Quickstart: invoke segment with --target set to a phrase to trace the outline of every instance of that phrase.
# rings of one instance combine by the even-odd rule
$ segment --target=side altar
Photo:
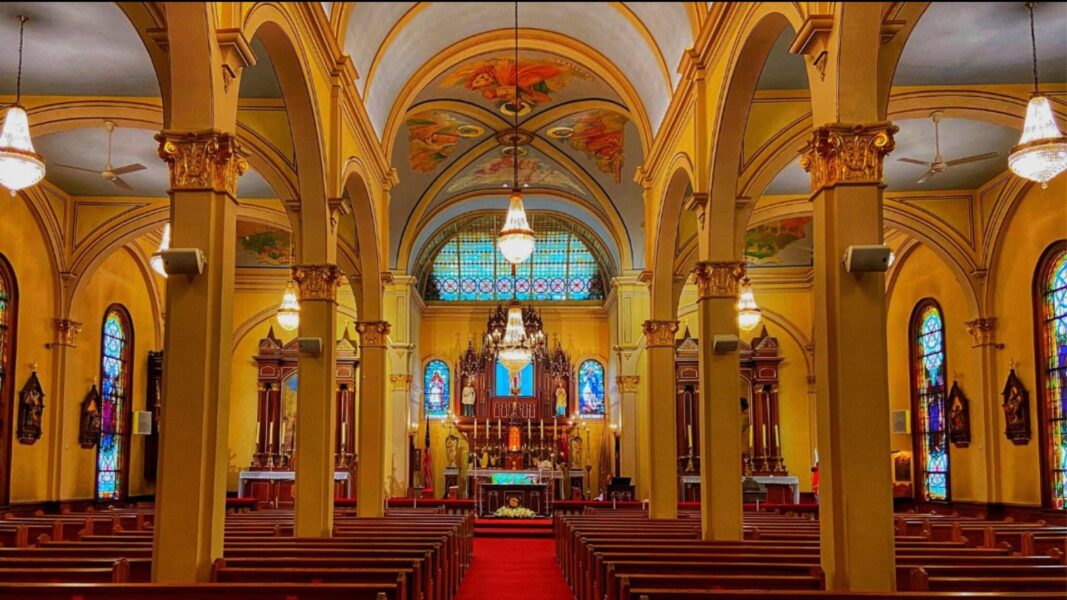
[[[257,355],[253,357],[257,365],[258,383],[255,449],[249,467],[239,473],[239,496],[256,498],[258,507],[286,508],[294,505],[295,470],[299,468],[296,438],[298,411],[298,351],[296,338],[285,344],[277,337],[272,326],[265,338],[260,340]],[[347,326],[341,338],[336,341],[336,389],[333,400],[336,404],[334,498],[354,499],[357,462],[354,439],[356,376],[359,361],[356,353],[357,345]]]

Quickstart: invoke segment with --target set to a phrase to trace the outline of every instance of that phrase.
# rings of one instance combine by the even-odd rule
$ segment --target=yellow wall
[[[1005,345],[996,355],[996,380],[1001,388],[1009,373],[1011,361],[1015,361],[1017,374],[1030,394],[1032,440],[1026,445],[1014,445],[1003,436],[1005,424],[1003,410],[997,410],[997,426],[1002,484],[1002,501],[1006,503],[1040,504],[1039,441],[1037,403],[1042,400],[1035,376],[1034,316],[1031,295],[1034,272],[1041,255],[1053,241],[1067,237],[1067,178],[1061,175],[1044,190],[1037,186],[1032,186],[1011,217],[990,276],[993,289],[993,303],[991,314],[997,318],[995,333],[998,342]]]

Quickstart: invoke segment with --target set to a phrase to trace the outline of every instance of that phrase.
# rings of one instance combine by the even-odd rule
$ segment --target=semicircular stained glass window
[[[502,225],[502,218],[496,215],[475,219],[455,232],[441,244],[429,267],[423,290],[424,299],[439,301],[505,301],[514,298],[520,301],[569,301],[600,300],[604,298],[603,268],[589,245],[572,229],[564,225],[561,220],[545,215],[532,214],[529,219],[535,232],[536,246],[531,258],[517,266],[514,277],[510,265],[496,248],[497,235]]]
[[[919,485],[922,500],[948,501],[949,497],[949,458],[946,410],[946,393],[944,325],[941,311],[933,300],[925,300],[919,304],[912,322],[911,336],[913,347],[912,351],[913,405],[916,414]]]

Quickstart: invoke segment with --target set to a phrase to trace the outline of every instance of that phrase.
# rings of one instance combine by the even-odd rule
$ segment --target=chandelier
[[[24,25],[28,18],[19,14],[18,19],[20,24],[19,35],[18,66],[16,84],[16,102],[9,108],[0,133],[0,185],[8,189],[13,197],[17,191],[36,184],[45,177],[45,166],[43,157],[35,151],[30,134],[27,113],[20,103],[21,97],[21,80],[23,56],[23,39]]]
[[[170,248],[171,227],[168,222],[163,229],[161,242],[156,252],[152,254],[149,261],[151,267],[156,273],[165,278],[167,277],[162,256],[162,253]]]
[[[536,357],[543,357],[546,353],[546,337],[543,330],[543,322],[540,314],[531,307],[521,307],[517,300],[512,300],[506,309],[500,304],[489,316],[485,341],[485,349],[495,357],[513,374],[520,372]]]
[[[516,0],[514,10],[514,94],[510,104],[513,116],[512,147],[511,160],[513,164],[513,183],[506,220],[498,237],[497,245],[500,252],[513,267],[526,261],[532,255],[535,245],[534,233],[527,220],[518,179],[518,165],[520,157],[518,152],[519,132],[518,116],[522,109],[523,102],[520,98],[518,83],[519,50],[518,3]]]
[[[761,310],[756,303],[754,297],[749,279],[745,277],[742,282],[742,286],[741,291],[737,305],[738,319],[739,326],[743,331],[748,331],[755,328],[761,322]]]
[[[1033,12],[1035,3],[1029,1],[1026,5],[1030,13],[1030,28],[1032,48],[1034,91],[1028,104],[1023,133],[1018,143],[1010,152],[1008,160],[1010,170],[1018,176],[1041,184],[1043,188],[1048,187],[1046,183],[1067,169],[1067,138],[1059,129],[1056,123],[1047,97],[1039,92],[1038,67],[1036,49],[1036,38]]]
[[[287,331],[294,331],[299,327],[300,317],[300,306],[298,300],[296,281],[291,277],[283,293],[283,299],[276,312],[276,318],[280,326]],[[292,271],[293,254],[293,247],[290,243],[289,263],[290,261],[290,271]]]

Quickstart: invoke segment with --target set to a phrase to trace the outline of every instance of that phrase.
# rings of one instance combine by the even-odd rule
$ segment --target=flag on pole
[[[430,446],[431,446],[430,433],[430,420],[428,415],[426,421],[426,427],[424,440],[423,461],[422,470],[423,468],[423,484],[424,490],[432,490],[433,483],[432,472],[432,462]]]

